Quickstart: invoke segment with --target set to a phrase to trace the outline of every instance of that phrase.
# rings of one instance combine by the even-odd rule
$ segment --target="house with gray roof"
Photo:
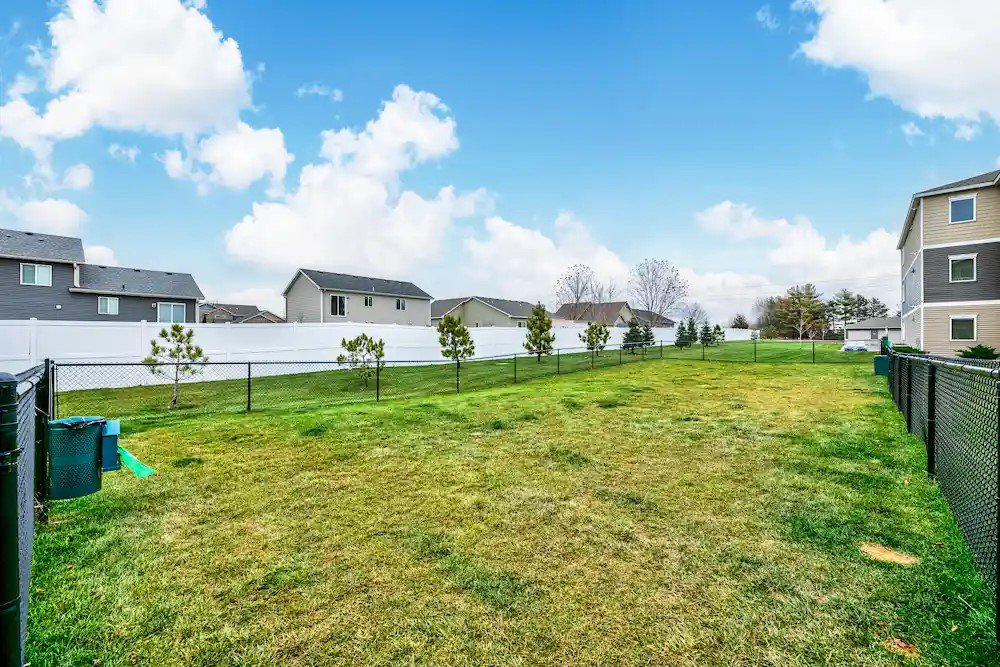
[[[35,318],[45,320],[186,322],[197,322],[197,303],[203,296],[192,276],[186,273],[96,265],[85,262],[82,240],[78,238],[12,230],[0,229],[0,320],[15,320]]]
[[[426,326],[430,324],[432,296],[411,282],[299,268],[283,292],[286,303],[286,319],[291,322],[314,323],[353,322]]]
[[[219,302],[204,302],[199,307],[199,321],[203,323],[222,323],[255,324],[284,323],[285,319],[256,305],[217,303]]]
[[[431,304],[431,324],[436,325],[446,314],[457,317],[468,327],[488,327],[492,326],[515,327],[524,328],[535,304],[531,302],[476,296],[434,300]]]
[[[901,317],[884,317],[882,318],[870,318],[845,326],[845,341],[864,342],[872,349],[877,349],[880,339],[887,336],[892,344],[897,344],[901,342]]]
[[[558,310],[552,315],[554,321],[585,323],[592,322],[617,327],[626,327],[636,317],[636,313],[626,301],[595,303],[588,302],[568,303],[562,304]]]

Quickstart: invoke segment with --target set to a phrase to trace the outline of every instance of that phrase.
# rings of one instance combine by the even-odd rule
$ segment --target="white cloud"
[[[88,189],[93,184],[93,173],[89,166],[82,163],[78,163],[68,168],[64,174],[63,183],[64,188],[76,190]]]
[[[445,235],[454,220],[472,215],[486,203],[485,193],[458,194],[453,187],[445,187],[429,200],[411,190],[400,190],[398,180],[402,172],[429,160],[442,157],[458,147],[454,120],[446,114],[447,108],[433,95],[400,85],[373,120],[360,131],[343,130],[323,132],[322,161],[307,165],[300,172],[296,189],[279,201],[254,203],[251,213],[226,233],[226,249],[231,255],[260,265],[285,269],[304,266],[371,273],[374,266],[382,276],[396,276],[427,262],[441,260]]]
[[[727,200],[697,213],[696,218],[703,229],[733,241],[763,240],[771,242],[772,246],[765,255],[772,265],[782,273],[789,283],[809,281],[820,284],[821,289],[846,287],[885,299],[890,304],[898,303],[898,254],[895,236],[883,228],[876,229],[861,239],[855,241],[845,234],[832,242],[819,232],[807,217],[767,219],[760,217],[752,206]]]
[[[26,95],[33,93],[38,89],[38,80],[34,77],[26,75],[22,73],[18,73],[15,77],[14,82],[7,88],[7,96],[9,99],[22,98]]]
[[[119,262],[113,250],[107,246],[99,245],[88,245],[84,247],[85,259],[87,263],[105,266],[118,266]]]
[[[807,58],[829,67],[854,69],[867,77],[871,96],[888,98],[904,109],[928,118],[939,117],[962,121],[974,121],[984,115],[1000,120],[1000,62],[995,56],[995,27],[1000,21],[1000,3],[989,0],[824,0],[797,0],[795,7],[816,17],[815,33],[799,48]]]
[[[913,120],[900,125],[900,130],[908,142],[912,143],[917,138],[924,135],[923,131]]]
[[[199,184],[199,191],[204,193],[214,184],[236,189],[245,189],[258,179],[269,178],[269,195],[276,196],[282,192],[287,166],[294,160],[294,156],[286,151],[282,130],[275,128],[255,129],[240,121],[234,128],[209,136],[190,149],[186,158],[177,150],[167,151],[162,158],[169,177],[191,180]],[[199,169],[195,163],[203,163],[211,167],[208,172]]]
[[[777,30],[780,26],[780,22],[773,14],[770,5],[763,5],[755,12],[755,18],[760,25],[767,30],[772,31]]]
[[[464,240],[466,287],[461,293],[478,290],[492,295],[524,300],[545,302],[551,308],[555,308],[554,286],[559,277],[569,266],[579,263],[589,265],[601,281],[614,280],[621,291],[618,298],[625,298],[624,290],[628,281],[629,268],[616,253],[594,239],[585,225],[570,213],[562,212],[554,222],[554,233],[550,236],[538,230],[521,226],[497,216],[487,218],[484,224],[485,238],[470,237]]]
[[[125,160],[134,163],[140,153],[140,149],[135,146],[125,146],[115,143],[108,146],[108,154],[115,159]]]
[[[342,90],[317,83],[308,83],[300,86],[295,93],[296,97],[301,98],[307,96],[318,96],[328,98],[334,102],[341,102],[345,98]]]
[[[970,141],[978,137],[981,132],[981,127],[976,123],[962,123],[957,126],[953,138],[964,141]]]
[[[251,107],[249,81],[237,43],[222,36],[199,8],[173,0],[68,0],[62,12],[49,23],[51,48],[34,56],[33,62],[43,67],[47,92],[53,96],[43,108],[36,109],[20,96],[0,108],[0,134],[33,151],[41,162],[48,161],[53,141],[81,135],[93,126],[163,134],[193,134],[234,126],[241,110]]]
[[[682,278],[688,281],[690,292],[688,301],[695,301],[701,304],[709,314],[712,322],[726,325],[736,313],[741,312],[752,320],[752,306],[755,299],[759,297],[782,294],[789,285],[776,282],[769,278],[759,274],[747,274],[730,271],[712,272],[698,272],[685,266],[678,269]]]
[[[10,207],[15,218],[21,228],[31,231],[60,235],[74,236],[79,235],[81,228],[88,218],[87,214],[75,204],[63,199],[48,198],[48,199],[9,203]]]

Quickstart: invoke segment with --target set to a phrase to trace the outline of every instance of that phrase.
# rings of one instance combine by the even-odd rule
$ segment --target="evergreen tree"
[[[437,326],[442,356],[453,359],[459,364],[461,359],[469,358],[475,354],[475,346],[467,329],[458,317],[446,315],[439,322]]]
[[[173,382],[172,398],[169,406],[170,410],[177,405],[181,380],[201,373],[205,367],[201,364],[208,361],[201,348],[193,343],[194,331],[190,328],[186,332],[181,324],[175,323],[169,328],[162,328],[157,339],[151,340],[151,353],[141,362],[147,365],[151,373],[165,378]]]
[[[641,325],[638,319],[634,318],[630,321],[628,330],[625,333],[623,339],[623,347],[630,354],[634,353],[636,347],[643,344],[645,336]]]
[[[713,335],[713,342],[716,344],[720,344],[725,341],[725,333],[719,324],[716,324],[713,330],[712,337]]]
[[[531,314],[526,323],[527,332],[524,347],[531,353],[536,355],[539,362],[542,355],[548,355],[552,353],[556,336],[552,331],[552,322],[544,306],[540,303],[532,308]]]
[[[688,323],[688,339],[692,345],[698,341],[698,335],[699,331],[697,321],[692,316]]]
[[[610,332],[608,326],[602,323],[588,323],[586,330],[579,335],[580,339],[586,346],[588,350],[593,350],[599,355],[606,345],[610,337]]]
[[[749,329],[750,327],[749,323],[746,317],[741,313],[737,313],[732,320],[731,327],[735,329]]]
[[[648,322],[646,322],[643,327],[643,342],[647,345],[652,345],[656,342],[655,338],[655,334],[652,325]]]
[[[336,362],[354,368],[359,378],[367,389],[370,379],[375,376],[377,369],[384,367],[384,341],[380,339],[376,340],[365,333],[361,334],[352,340],[342,339],[341,346],[347,354],[339,354]]]
[[[808,283],[790,287],[787,293],[780,301],[779,308],[782,325],[797,336],[800,341],[808,334],[812,333],[823,310],[823,303],[814,285]]]
[[[702,325],[699,338],[701,344],[705,346],[710,346],[713,341],[712,330],[707,323]]]

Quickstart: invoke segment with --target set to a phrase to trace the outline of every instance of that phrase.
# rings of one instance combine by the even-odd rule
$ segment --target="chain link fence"
[[[33,540],[36,517],[44,521],[46,459],[44,453],[45,429],[51,410],[48,362],[17,375],[0,374],[0,553],[0,665],[23,665],[27,625]]]
[[[908,430],[925,442],[928,474],[936,479],[973,557],[977,570],[994,592],[1000,610],[1000,587],[998,583],[998,536],[1000,473],[1000,366],[995,362],[947,359],[925,356],[890,354],[889,388],[896,405],[905,418]],[[1000,615],[995,629],[1000,640]]]

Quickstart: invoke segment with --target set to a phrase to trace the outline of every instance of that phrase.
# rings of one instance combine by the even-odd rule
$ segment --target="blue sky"
[[[135,0],[131,14],[119,0],[72,3],[6,2],[0,12],[4,106],[0,107],[0,225],[82,235],[99,261],[192,272],[209,297],[280,303],[275,298],[298,265],[415,280],[438,298],[475,293],[552,302],[552,282],[566,265],[581,260],[624,287],[628,267],[648,255],[668,259],[682,269],[698,299],[720,320],[748,307],[753,298],[801,281],[816,280],[825,293],[846,285],[898,303],[894,241],[912,191],[994,168],[998,156],[993,100],[974,92],[923,86],[914,70],[924,65],[889,56],[922,38],[920,27],[962,20],[938,15],[930,0],[815,1],[761,5],[745,3],[294,3],[213,0],[194,6],[174,0]],[[323,131],[343,130],[338,157],[321,156]],[[298,179],[308,164],[325,176],[305,186]],[[160,26],[144,24],[142,4],[159,14]],[[139,150],[134,159],[108,153],[111,145]],[[62,96],[70,99],[59,114],[46,105]],[[365,130],[384,110],[384,124]],[[310,86],[329,95],[296,93]]]

